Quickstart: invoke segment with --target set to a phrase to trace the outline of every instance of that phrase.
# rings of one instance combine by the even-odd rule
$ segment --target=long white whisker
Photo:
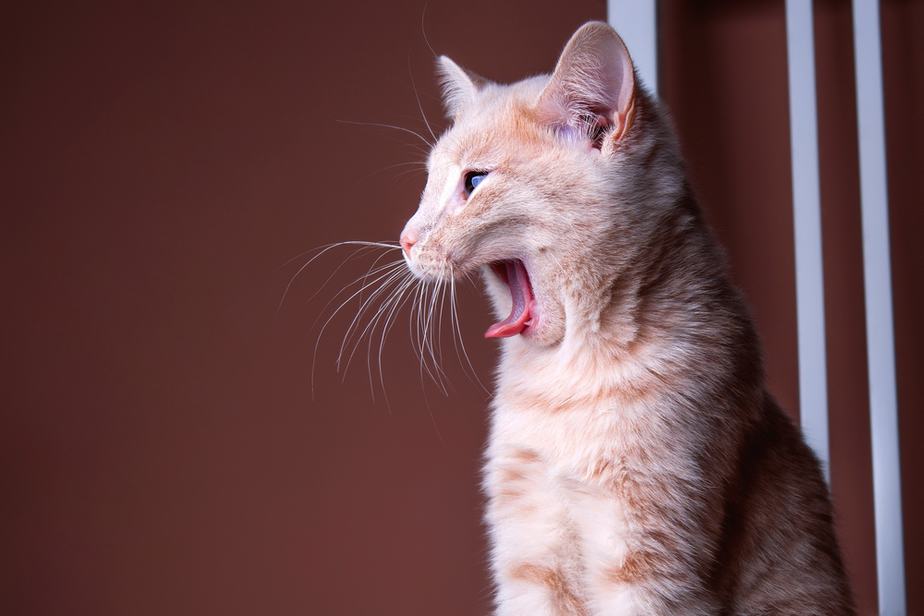
[[[388,296],[391,297],[394,292],[401,284],[408,274],[399,270],[393,273],[366,301],[351,324],[351,330],[360,317],[366,310],[370,302],[388,290]],[[380,313],[388,300],[386,300],[380,303],[373,318],[369,320],[364,329],[360,333],[358,325],[356,328],[357,333],[356,341],[353,345],[344,368],[344,378],[357,348],[362,342],[363,337],[370,331],[370,327],[374,332],[374,326]],[[348,343],[348,338],[345,336],[338,354],[337,361],[338,370],[340,369],[341,361],[343,354]]]
[[[369,331],[367,347],[367,358],[366,363],[370,386],[370,390],[374,390],[371,361],[372,349],[376,329],[380,322],[385,319],[383,326],[383,337],[385,332],[390,315],[394,313],[404,292],[408,287],[414,275],[409,270],[393,289],[388,298],[382,302],[367,328]],[[361,343],[363,337],[360,337],[353,349],[347,363],[347,369],[353,356]],[[390,411],[390,404],[382,381],[383,394]],[[381,363],[379,367],[381,373]]]
[[[432,138],[434,143],[438,140],[424,112],[411,68],[410,57],[408,57],[408,70],[416,102],[422,118]]]
[[[333,295],[323,307],[311,327],[314,328],[318,323],[327,313],[328,308],[338,300],[343,295],[350,292],[352,287],[360,285],[360,293],[363,288],[367,288],[366,282],[369,275],[388,274],[392,269],[397,269],[403,264],[403,260],[399,260],[382,266],[371,272],[368,272],[358,277],[353,281],[348,284],[343,286],[337,293]]]
[[[276,310],[281,309],[290,291],[292,286],[301,274],[317,259],[331,250],[338,247],[350,245],[357,245],[362,247],[344,259],[318,290],[318,293],[342,266],[360,252],[371,247],[377,247],[386,248],[392,250],[400,250],[400,246],[396,244],[388,244],[380,242],[366,242],[354,240],[334,243],[321,247],[318,253],[312,257],[302,265],[290,279],[285,288]],[[286,264],[290,263],[301,256],[301,255],[289,260]]]
[[[357,338],[347,359],[343,372],[345,376],[349,369],[356,352],[368,332],[367,357],[366,363],[371,395],[375,399],[375,389],[372,377],[371,362],[371,347],[376,328],[382,317],[392,304],[396,302],[396,298],[400,296],[400,292],[407,287],[408,278],[413,275],[409,272],[405,272],[390,290],[387,296],[378,306],[375,313],[366,326]],[[387,393],[383,385],[383,395],[390,413],[390,403]]]
[[[391,284],[402,277],[403,273],[400,268],[396,268],[395,271],[391,271],[385,279],[361,304],[356,314],[352,320],[345,333],[338,352],[336,363],[338,370],[340,369],[341,361],[345,347],[346,347],[354,328],[358,329],[357,324],[369,306],[376,298],[386,291]],[[362,333],[358,337],[362,339]]]
[[[433,286],[426,317],[424,333],[428,352],[433,362],[435,372],[437,377],[435,381],[444,394],[448,396],[448,391],[444,381],[445,373],[442,368],[436,354],[433,339],[434,313],[438,294],[441,282],[437,281]]]
[[[422,389],[424,388],[423,375],[425,371],[435,384],[436,378],[431,371],[427,362],[426,347],[426,342],[424,326],[424,302],[426,295],[427,287],[426,283],[422,281],[418,288],[418,292],[415,296],[414,300],[416,307],[416,328],[418,351],[418,355],[420,362],[420,377]]]
[[[289,265],[295,261],[312,252],[317,251],[321,251],[345,245],[355,245],[376,246],[386,248],[392,248],[397,249],[401,247],[398,243],[385,240],[376,241],[348,240],[321,245],[304,251],[290,258],[281,265],[280,269]]]
[[[324,281],[306,301],[305,303],[309,303],[320,293],[346,264],[348,262],[361,253],[371,250],[371,247],[365,246],[357,249],[352,252],[335,267]],[[295,278],[293,276],[293,283]]]
[[[338,296],[351,287],[358,284],[365,284],[369,276],[379,273],[391,268],[396,268],[403,264],[403,259],[396,260],[384,265],[376,267],[374,265],[389,253],[384,253],[376,258],[373,264],[374,269],[366,270],[368,271],[340,289],[324,307],[326,309]],[[343,266],[345,262],[337,266],[337,267],[325,281],[306,301],[306,303],[310,302],[318,295],[334,276]]]
[[[320,342],[325,330],[333,319],[340,311],[340,310],[365,289],[385,278],[393,274],[389,272],[385,272],[374,279],[356,291],[340,304],[327,319],[320,330],[314,348],[312,363],[312,393],[314,390],[314,377],[317,353]]]
[[[419,364],[418,370],[425,403],[427,396],[424,373],[444,395],[449,395],[451,380],[444,366],[446,357],[443,348],[444,320],[448,320],[454,351],[465,373],[484,390],[488,391],[480,379],[464,343],[456,292],[456,273],[451,265],[436,279],[428,282],[420,279],[408,269],[403,258],[381,263],[388,256],[402,249],[397,243],[351,240],[325,245],[312,250],[286,285],[279,304],[281,308],[302,273],[323,256],[337,248],[350,247],[355,248],[334,267],[307,301],[312,300],[327,287],[348,262],[372,249],[382,249],[382,253],[376,255],[364,273],[338,290],[325,305],[312,327],[320,325],[313,349],[311,367],[311,391],[314,396],[317,361],[321,340],[336,318],[351,304],[357,306],[355,314],[350,318],[338,347],[335,363],[344,380],[361,345],[366,347],[366,370],[373,402],[379,386],[390,413],[391,409],[385,379],[384,350],[387,339],[406,306],[410,307],[408,313],[409,339]],[[417,92],[418,108],[432,137],[436,137],[423,111]],[[423,163],[409,162],[391,166],[423,166]],[[372,362],[377,360],[377,387]],[[464,272],[463,277],[471,281],[471,272]],[[306,252],[286,262],[304,257]],[[450,314],[445,318],[446,303]]]
[[[486,393],[490,393],[478,376],[476,371],[473,366],[464,344],[456,303],[455,279],[454,275],[451,275],[450,283],[451,289],[451,313],[454,319],[454,334],[453,338],[454,344],[457,337],[459,345],[455,347],[458,358],[458,351],[460,345],[466,363],[472,375],[477,383]]]
[[[397,173],[392,176],[393,181],[394,181],[414,173],[417,173],[423,171],[425,172],[426,168],[420,169],[408,169],[401,172]]]
[[[368,179],[391,169],[403,167],[412,167],[404,171],[393,176],[395,178],[402,177],[407,174],[419,171],[426,171],[427,167],[426,163],[421,161],[410,161],[406,162],[402,162],[389,165],[368,174],[362,179]]]
[[[412,274],[408,279],[399,293],[398,298],[393,307],[390,314],[386,318],[379,344],[378,355],[379,379],[387,406],[388,402],[384,379],[384,373],[382,359],[384,345],[390,330],[395,324],[397,315],[412,294],[406,292],[416,283],[416,279]]]
[[[366,275],[362,279],[364,284],[369,276],[375,274],[380,268],[376,267],[378,263],[384,255],[381,255],[375,259],[368,269]],[[386,268],[394,267],[394,269],[400,271],[400,266],[404,265],[404,259],[400,258],[390,264]]]
[[[451,388],[452,382],[448,375],[442,367],[445,363],[444,359],[442,346],[443,330],[443,315],[446,296],[448,286],[444,277],[441,277],[438,288],[439,297],[436,309],[436,316],[435,323],[436,331],[435,338],[438,358],[441,369],[446,376],[446,382]]]
[[[441,364],[445,363],[443,358],[442,339],[443,328],[442,330],[444,307],[445,303],[447,286],[445,280],[441,279],[439,288],[440,292],[439,305],[437,311],[437,328],[436,339],[439,359]]]
[[[363,122],[344,120],[336,120],[339,122],[345,124],[393,129],[412,135],[416,137],[429,147],[433,148],[434,144],[415,131],[404,127],[385,123],[371,122]]]

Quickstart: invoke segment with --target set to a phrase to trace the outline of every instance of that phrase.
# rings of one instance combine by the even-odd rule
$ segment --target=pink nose
[[[402,234],[400,238],[400,243],[405,253],[409,256],[412,248],[417,242],[417,235],[415,231],[411,230],[405,230]]]

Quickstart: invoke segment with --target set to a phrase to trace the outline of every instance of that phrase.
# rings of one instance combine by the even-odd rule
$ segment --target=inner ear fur
[[[602,22],[589,22],[577,30],[566,45],[560,56],[552,76],[538,99],[538,108],[542,117],[554,125],[587,134],[594,141],[606,130],[614,126],[613,139],[620,139],[631,122],[635,104],[636,80],[632,60],[622,39],[609,25]]]

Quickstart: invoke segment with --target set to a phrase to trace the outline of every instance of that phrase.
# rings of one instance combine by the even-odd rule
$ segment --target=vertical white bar
[[[829,444],[822,243],[818,154],[812,1],[808,0],[786,0],[788,72],[795,251],[800,408],[801,425],[807,441],[822,462],[825,478],[829,479]]]
[[[608,0],[608,23],[616,29],[625,42],[642,82],[654,96],[658,97],[657,32],[657,0]]]
[[[868,368],[869,377],[877,572],[878,582],[879,613],[884,615],[905,614],[906,610],[897,400],[896,390],[887,185],[879,6],[878,0],[853,0],[853,18],[857,96],[860,175]]]

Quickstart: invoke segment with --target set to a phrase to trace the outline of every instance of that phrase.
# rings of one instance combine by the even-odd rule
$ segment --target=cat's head
[[[509,85],[495,84],[468,72],[444,56],[437,63],[443,82],[444,102],[452,124],[433,147],[428,160],[428,180],[418,208],[400,236],[407,265],[423,279],[446,279],[481,269],[500,321],[489,328],[486,337],[520,336],[533,343],[547,345],[562,341],[573,320],[589,316],[576,307],[602,289],[608,294],[608,287],[638,243],[642,217],[635,210],[638,192],[650,189],[644,166],[657,158],[656,142],[638,124],[653,115],[645,109],[652,104],[639,88],[630,56],[621,38],[606,24],[592,21],[579,29],[565,46],[553,74],[534,77]]]

